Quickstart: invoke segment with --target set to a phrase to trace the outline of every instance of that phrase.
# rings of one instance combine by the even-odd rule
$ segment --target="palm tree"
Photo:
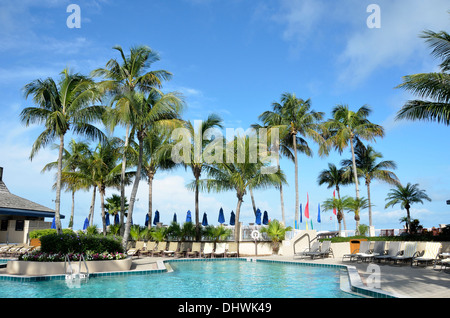
[[[151,228],[152,220],[152,204],[153,180],[158,170],[167,170],[175,168],[176,164],[171,159],[171,142],[169,138],[170,136],[169,132],[164,132],[154,129],[148,131],[147,135],[144,139],[143,144],[143,157],[142,168],[145,176],[146,176],[149,187],[148,210],[148,214],[149,218],[148,227]],[[138,153],[138,147],[134,147],[136,156]]]
[[[407,215],[407,229],[409,232],[409,226],[411,222],[410,212],[411,204],[415,203],[419,203],[423,204],[423,200],[432,201],[425,192],[427,191],[419,189],[419,185],[417,184],[412,185],[411,183],[407,183],[407,185],[403,186],[400,184],[396,185],[396,188],[391,190],[388,194],[386,201],[388,201],[385,206],[386,208],[400,204],[402,209],[406,209]]]
[[[81,166],[84,159],[85,153],[89,151],[89,145],[84,142],[78,142],[72,139],[69,144],[68,150],[65,148],[63,152],[63,159],[62,164],[63,168],[61,178],[62,186],[66,188],[67,191],[71,191],[72,197],[71,215],[69,220],[68,229],[73,227],[74,212],[75,204],[75,192],[79,190],[84,188],[82,181],[78,179],[72,179],[68,180],[65,176],[65,172],[74,172],[79,170]],[[49,171],[57,168],[58,162],[54,161],[45,165],[41,172]],[[60,145],[53,145],[57,149]],[[56,189],[56,184],[54,186]]]
[[[327,149],[325,146],[325,140],[321,133],[321,126],[319,122],[322,120],[324,113],[311,110],[311,101],[297,98],[295,94],[285,93],[281,95],[281,103],[272,103],[273,111],[266,111],[258,117],[265,124],[276,123],[284,130],[280,135],[289,134],[292,141],[292,149],[300,150],[297,145],[299,140],[303,146],[301,149],[306,155],[311,156],[312,154],[305,139],[303,138],[311,138],[319,144],[319,155],[327,154]],[[299,197],[298,174],[298,159],[297,151],[293,151],[294,155],[295,173],[295,190],[296,194],[295,205],[295,220],[298,220],[299,214]]]
[[[272,242],[272,247],[275,254],[277,254],[279,249],[280,244],[285,238],[286,232],[293,230],[290,226],[286,227],[276,219],[275,219],[271,221],[270,221],[267,227],[262,227],[260,231],[262,233],[267,233],[267,234],[269,238]]]
[[[93,171],[94,179],[93,181],[97,188],[100,196],[100,200],[103,234],[106,235],[105,202],[105,196],[106,188],[111,186],[118,187],[120,186],[120,170],[121,166],[119,162],[121,156],[120,151],[120,147],[122,147],[122,141],[117,138],[111,138],[102,144],[98,144],[95,150],[92,154],[92,160],[90,163],[89,169]]]
[[[124,249],[127,243],[135,201],[141,175],[144,146],[144,140],[150,130],[161,130],[172,129],[180,125],[179,114],[182,109],[183,103],[177,93],[169,93],[165,94],[154,87],[147,96],[136,92],[123,94],[117,103],[127,103],[130,107],[130,118],[131,135],[136,135],[139,147],[138,154],[138,158],[136,174],[130,197],[129,207],[127,220],[124,232],[123,243]]]
[[[207,165],[203,158],[202,153],[211,140],[205,140],[203,137],[209,129],[219,128],[223,128],[221,118],[215,114],[210,114],[206,120],[201,122],[196,128],[190,120],[185,123],[185,127],[189,133],[190,140],[189,163],[184,163],[186,167],[190,166],[195,179],[194,192],[195,190],[195,223],[197,240],[199,239],[200,229],[199,206],[199,182],[202,171]]]
[[[396,119],[423,120],[435,121],[450,126],[450,36],[446,31],[436,32],[428,30],[423,32],[421,37],[426,39],[432,49],[432,55],[443,60],[440,66],[442,72],[425,73],[410,75],[403,77],[403,83],[397,86],[397,88],[402,88],[418,96],[422,100],[411,100],[407,102],[397,114]]]
[[[369,203],[368,199],[364,198],[365,197],[357,198],[350,197],[345,200],[344,199],[344,204],[348,211],[350,211],[354,212],[354,218],[356,222],[356,229],[358,232],[358,230],[360,223],[360,214],[361,210],[367,209],[369,207]]]
[[[324,211],[338,210],[337,211],[337,218],[339,226],[339,234],[341,231],[341,221],[344,220],[344,210],[348,210],[349,202],[349,198],[348,196],[344,196],[343,198],[338,197],[338,198],[335,197],[327,199],[321,205]],[[346,230],[345,226],[345,222],[344,225],[345,230]]]
[[[172,74],[165,70],[155,70],[149,71],[150,66],[160,59],[159,54],[147,46],[140,45],[130,48],[130,54],[126,56],[121,46],[114,46],[113,49],[118,51],[121,58],[120,63],[115,59],[110,59],[106,64],[105,68],[100,68],[95,70],[90,74],[93,76],[99,76],[106,79],[98,84],[103,91],[113,95],[112,103],[113,104],[121,99],[122,94],[136,92],[150,92],[153,87],[161,88],[163,80],[167,80],[171,78]],[[125,172],[127,165],[126,150],[129,146],[130,118],[132,109],[130,105],[122,100],[122,103],[116,104],[114,108],[109,114],[108,119],[110,127],[113,131],[116,125],[121,124],[126,127],[124,151],[122,157],[121,178],[122,176],[121,193],[122,202],[121,206],[120,223],[123,224],[125,211],[124,205],[125,199]]]
[[[61,79],[56,83],[51,77],[44,80],[38,79],[29,83],[24,87],[25,97],[27,98],[31,95],[35,103],[39,107],[28,107],[22,110],[20,117],[21,121],[27,126],[36,123],[45,125],[45,130],[41,133],[33,144],[30,159],[32,160],[35,155],[41,148],[46,146],[55,139],[59,138],[59,148],[56,187],[55,212],[55,221],[57,233],[62,233],[60,218],[60,205],[62,164],[64,149],[64,137],[69,130],[76,134],[83,135],[95,139],[103,139],[103,133],[90,122],[100,120],[104,112],[104,107],[90,104],[100,101],[100,94],[92,80],[83,75],[70,73],[68,69],[64,69],[61,73]]]
[[[208,173],[209,179],[203,179],[190,185],[190,187],[195,187],[198,185],[203,189],[209,191],[213,190],[219,192],[231,190],[236,191],[236,195],[238,200],[236,210],[235,241],[238,243],[240,231],[239,219],[240,215],[240,211],[244,196],[250,187],[254,189],[271,187],[273,186],[278,187],[280,184],[285,182],[285,178],[284,173],[279,170],[275,173],[264,173],[262,169],[269,163],[260,161],[256,163],[250,163],[249,156],[250,139],[248,135],[244,137],[236,137],[230,142],[234,144],[233,149],[235,150],[233,162],[223,162],[205,167]],[[245,156],[245,160],[237,160],[239,149],[244,150]]]
[[[328,142],[341,153],[350,143],[352,158],[353,176],[355,181],[356,199],[359,199],[359,189],[355,155],[354,142],[356,138],[372,141],[377,137],[384,137],[384,131],[383,127],[370,122],[367,118],[371,112],[370,108],[367,106],[362,106],[356,112],[350,111],[347,105],[337,105],[332,112],[332,118],[325,123],[327,130]]]
[[[396,169],[396,163],[390,160],[377,162],[378,159],[382,159],[383,157],[381,153],[374,150],[372,146],[365,147],[362,142],[358,141],[355,149],[357,172],[357,174],[365,179],[365,184],[367,188],[367,192],[369,209],[369,226],[373,226],[372,219],[372,210],[370,188],[371,180],[377,180],[385,182],[389,184],[399,184],[399,180],[395,173],[387,169]],[[342,165],[350,168],[352,165],[352,160],[343,160]]]
[[[349,179],[344,176],[345,168],[338,168],[333,164],[329,162],[328,168],[321,171],[318,177],[317,181],[319,185],[327,184],[327,189],[335,187],[338,195],[338,199],[341,199],[340,192],[340,186],[349,184]],[[347,230],[346,226],[345,215],[342,213],[344,209],[340,208],[342,209],[337,209],[338,212],[337,217],[339,225],[341,227],[341,220],[344,226],[344,230]]]

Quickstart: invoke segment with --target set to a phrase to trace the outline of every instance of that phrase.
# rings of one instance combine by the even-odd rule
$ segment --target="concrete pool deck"
[[[379,271],[380,289],[394,296],[404,298],[450,298],[450,271],[439,271],[438,266],[435,270],[432,266],[411,267],[409,263],[400,265],[380,264],[374,263]],[[365,263],[351,262],[347,261],[343,262],[341,258],[336,258],[316,259],[312,260],[308,259],[295,259],[291,256],[277,256],[273,255],[269,256],[248,257],[264,260],[324,264],[354,266],[357,270],[363,284],[367,284],[367,280],[373,271],[368,271],[368,267],[370,263],[364,262]],[[164,257],[141,257],[139,258],[134,258],[131,270],[142,270],[157,269],[157,261],[169,261],[173,258]]]

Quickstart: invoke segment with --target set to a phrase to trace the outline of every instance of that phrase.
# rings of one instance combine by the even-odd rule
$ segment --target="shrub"
[[[42,229],[40,230],[35,230],[30,232],[29,235],[30,239],[34,239],[35,238],[39,239],[43,236],[51,234],[55,234],[57,233],[56,229]],[[66,234],[69,233],[73,233],[73,230],[69,229],[63,229],[62,232]]]
[[[99,235],[89,235],[71,232],[73,233],[53,234],[49,234],[41,237],[41,251],[44,253],[60,253],[64,254],[75,253],[82,253],[86,254],[88,250],[94,253],[113,253],[117,252],[122,253],[123,251],[120,240],[110,236],[106,237]]]

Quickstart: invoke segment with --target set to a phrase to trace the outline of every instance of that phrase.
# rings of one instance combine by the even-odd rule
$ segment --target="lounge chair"
[[[206,258],[208,257],[212,257],[212,253],[214,252],[214,244],[212,243],[204,243],[204,244],[201,255]]]
[[[225,257],[226,243],[217,243],[216,246],[214,253],[213,251],[213,256],[216,257]]]
[[[186,255],[189,259],[192,255],[192,257],[197,257],[201,255],[201,243],[199,242],[193,242],[192,245],[191,249],[186,253]]]
[[[361,241],[359,247],[351,252],[351,254],[344,254],[342,260],[343,262],[345,258],[349,258],[350,261],[357,260],[358,256],[369,252],[370,243],[372,243],[369,241]]]
[[[144,242],[142,241],[138,241],[135,243],[135,247],[133,247],[127,250],[127,255],[133,257],[133,256],[137,256],[139,258],[140,251],[144,248]]]
[[[152,256],[152,254],[155,249],[157,245],[157,242],[153,241],[148,241],[146,245],[145,246],[144,255],[148,256]]]
[[[320,251],[316,252],[306,252],[305,255],[311,257],[311,259],[314,259],[316,257],[320,257],[324,258],[326,255],[327,257],[331,254],[334,256],[333,252],[331,248],[331,241],[329,240],[325,241],[323,241],[320,247]]]
[[[441,243],[437,242],[427,242],[426,245],[425,250],[421,253],[416,253],[415,257],[414,255],[411,261],[411,266],[413,266],[415,262],[417,266],[421,263],[425,263],[425,266],[428,266],[428,262],[429,262],[433,263],[436,259],[439,253],[439,251],[441,247]]]
[[[191,243],[185,242],[181,242],[179,250],[176,251],[174,255],[174,257],[186,257],[187,253],[190,249],[191,245]]]
[[[163,255],[166,256],[174,256],[176,251],[178,250],[178,242],[170,242],[167,248],[167,250],[163,251]]]
[[[158,242],[156,247],[155,248],[152,253],[152,256],[162,256],[164,252],[166,249],[167,242],[163,241],[159,242]]]
[[[390,241],[389,243],[389,247],[387,253],[380,255],[376,255],[374,258],[376,261],[377,259],[380,264],[381,260],[385,260],[386,261],[397,255],[399,252],[400,251],[402,242],[394,241]]]
[[[5,253],[4,251],[3,256],[10,257],[14,257],[17,252],[26,245],[24,244],[19,244],[9,248]]]
[[[31,251],[36,247],[34,246],[25,246],[21,248],[15,252],[12,256],[14,257],[18,257],[27,253]]]
[[[368,261],[373,260],[375,256],[382,255],[386,254],[385,253],[385,248],[386,242],[384,241],[375,241],[374,248],[375,249],[371,250],[367,253],[358,254],[357,259],[363,261]]]
[[[390,260],[393,260],[394,264],[397,264],[397,261],[407,261],[412,259],[417,251],[417,242],[406,242],[405,245],[404,250],[399,252],[396,256],[391,257]]]
[[[226,250],[225,253],[225,257],[238,257],[238,246],[236,242],[232,242],[234,243],[230,243],[226,244],[228,245]]]
[[[300,252],[294,254],[294,258],[297,257],[301,257],[307,256],[306,253],[313,252],[319,252],[320,250],[320,241],[315,241],[310,247],[305,249],[304,251]]]
[[[434,264],[433,269],[437,268],[436,267],[436,266],[441,265],[440,270],[438,271],[442,271],[442,269],[446,270],[447,267],[450,267],[450,258],[439,258],[439,256],[438,256],[435,261]]]
[[[5,245],[1,247],[0,248],[0,256],[6,256],[6,253],[12,248],[16,246],[15,244],[8,244],[10,245]]]

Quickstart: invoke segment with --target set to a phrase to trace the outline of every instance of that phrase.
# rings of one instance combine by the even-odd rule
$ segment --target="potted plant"
[[[278,254],[280,244],[285,238],[286,232],[293,230],[290,226],[286,227],[276,219],[275,219],[271,221],[270,221],[267,227],[262,227],[260,231],[262,233],[267,233],[267,235],[272,242],[272,246],[273,252],[274,254]]]

